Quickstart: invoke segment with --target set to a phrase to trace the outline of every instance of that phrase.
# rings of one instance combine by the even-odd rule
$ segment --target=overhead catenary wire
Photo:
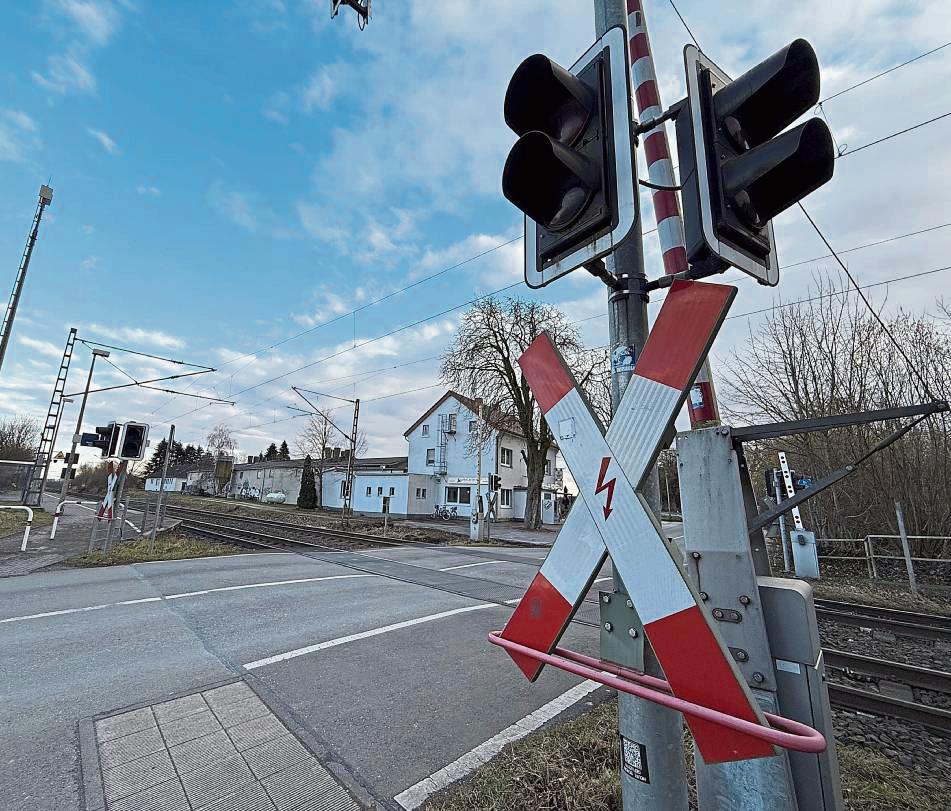
[[[951,111],[949,111],[922,122],[893,133],[866,144],[861,145],[853,149],[846,149],[837,154],[836,160],[855,154],[861,151],[878,145],[897,137],[913,131],[951,116]]]

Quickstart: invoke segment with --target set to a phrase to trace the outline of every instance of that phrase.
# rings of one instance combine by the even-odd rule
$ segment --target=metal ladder
[[[42,431],[40,444],[23,498],[24,504],[32,506],[41,506],[42,497],[45,490],[47,476],[52,459],[53,446],[62,408],[62,401],[69,368],[77,333],[77,328],[71,328],[67,340],[61,364],[56,381],[47,417]]]

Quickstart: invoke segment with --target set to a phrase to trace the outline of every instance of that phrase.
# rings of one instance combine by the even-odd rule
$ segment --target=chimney
[[[247,458],[247,462],[248,464],[252,464],[254,461],[254,457],[252,456],[248,456]]]
[[[328,447],[324,447],[323,450],[323,458],[326,459],[331,459],[332,457],[332,449]]]
[[[340,450],[340,459],[345,460],[349,458],[350,454],[350,448],[345,448]]]
[[[333,450],[333,456],[332,458],[336,460],[340,458],[340,448],[338,447],[334,447]]]

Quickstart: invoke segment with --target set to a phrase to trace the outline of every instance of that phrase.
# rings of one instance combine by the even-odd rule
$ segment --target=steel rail
[[[946,628],[951,630],[951,616],[946,616],[913,612],[857,603],[819,599],[815,599],[816,606],[833,610],[867,615],[882,618]]]
[[[835,706],[876,715],[883,715],[921,724],[937,731],[944,736],[951,736],[951,711],[944,709],[888,696],[835,683],[827,683],[830,700]]]
[[[951,695],[951,673],[936,670],[833,649],[823,648],[825,667],[877,678],[900,681],[902,684]]]

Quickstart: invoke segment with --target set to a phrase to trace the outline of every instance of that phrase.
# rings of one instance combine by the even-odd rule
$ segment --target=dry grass
[[[895,609],[951,616],[951,600],[939,596],[920,594],[916,597],[907,590],[869,580],[846,580],[825,579],[812,582],[816,598],[858,603]]]
[[[156,538],[154,547],[150,552],[148,539],[139,539],[117,543],[110,553],[95,552],[78,556],[64,561],[64,565],[76,567],[93,567],[119,565],[162,560],[177,560],[204,557],[230,555],[242,552],[241,548],[223,544],[212,543],[188,536],[165,533]]]
[[[611,811],[621,810],[617,734],[617,706],[615,701],[608,701],[566,723],[543,730],[506,747],[500,755],[476,771],[472,776],[431,798],[423,807],[424,811]],[[915,773],[869,749],[839,745],[838,750],[847,811],[947,811],[951,806],[951,783]],[[684,736],[689,771],[691,764],[690,737]]]
[[[26,524],[27,514],[24,510],[9,510],[5,509],[0,511],[0,537],[16,533],[22,533]],[[52,520],[52,516],[44,510],[34,508],[33,528],[51,524]]]

